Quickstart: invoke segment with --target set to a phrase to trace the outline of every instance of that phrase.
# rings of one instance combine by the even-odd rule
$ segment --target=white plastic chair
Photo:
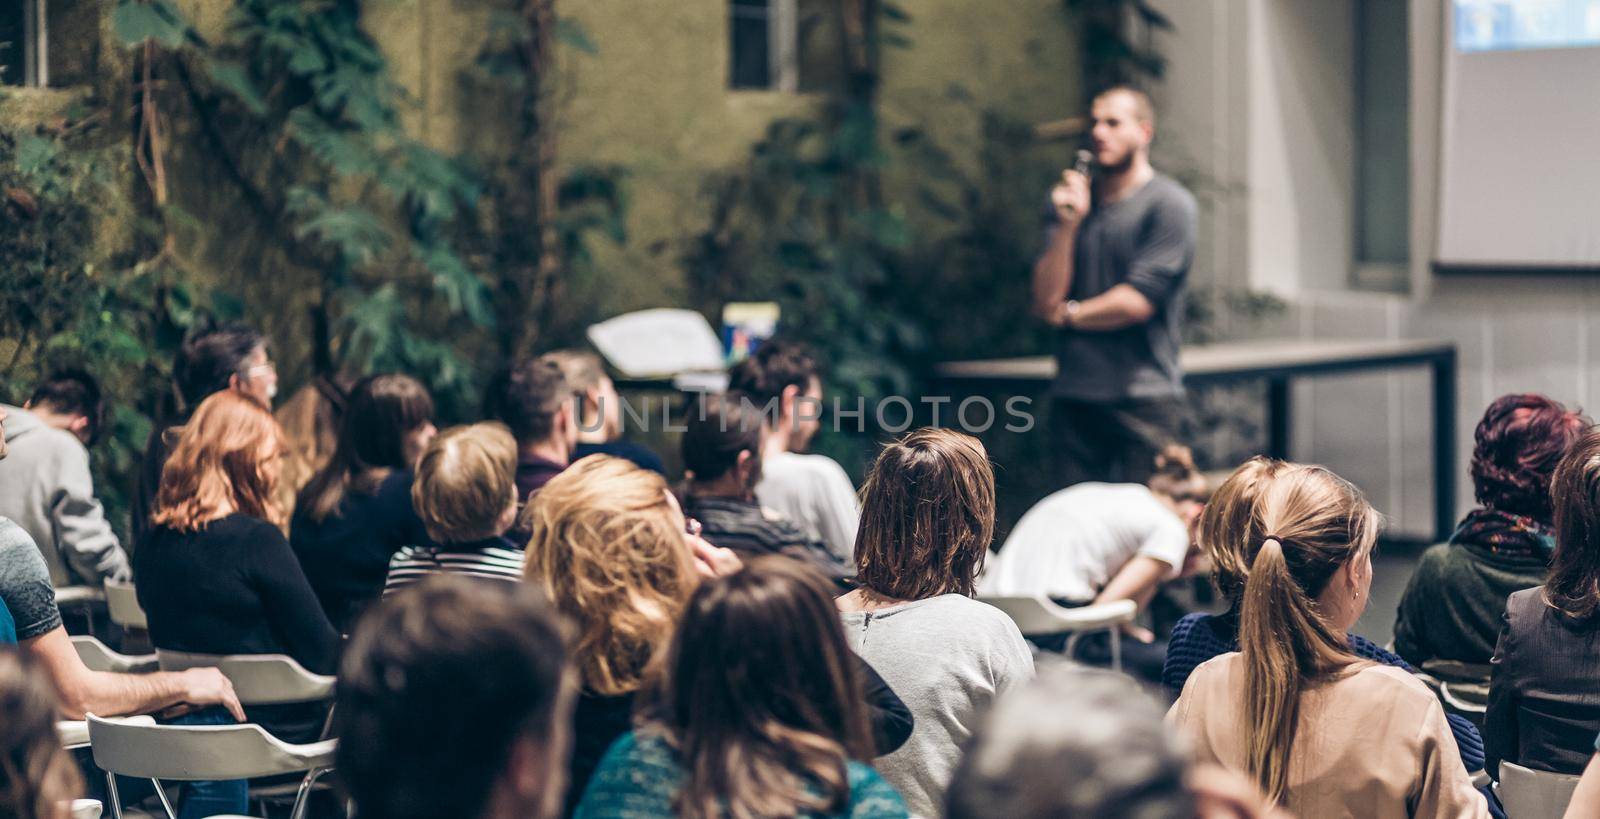
[[[55,590],[57,607],[62,610],[81,610],[85,618],[87,628],[91,633],[95,631],[95,604],[105,601],[106,596],[101,588],[85,585],[60,586]]]
[[[322,775],[332,769],[337,740],[327,740],[301,745],[288,744],[270,735],[258,725],[198,726],[158,725],[145,719],[105,719],[90,714],[87,719],[95,764],[107,773],[108,795],[114,818],[123,819],[115,780],[116,775],[151,779],[156,785],[155,791],[169,819],[176,819],[176,813],[161,786],[161,780],[181,781],[238,780],[305,772],[291,812],[291,819],[303,819],[310,790]]]
[[[1509,819],[1562,819],[1579,781],[1580,776],[1533,770],[1513,763],[1502,761],[1499,767],[1499,779],[1494,788]]]
[[[72,750],[89,746],[88,726],[86,721],[78,720],[62,720],[57,722],[57,730],[61,740],[62,747],[67,750]]]
[[[71,819],[100,819],[103,809],[102,802],[92,799],[76,799],[71,801],[70,810]]]
[[[292,658],[281,654],[249,655],[214,655],[174,651],[157,648],[156,655],[161,671],[179,671],[199,667],[217,667],[230,681],[242,705],[268,705],[324,701],[333,698],[336,677],[311,673]]]
[[[87,668],[93,671],[121,673],[146,673],[158,670],[157,656],[153,654],[141,655],[129,655],[116,652],[95,637],[87,635],[74,635],[70,639],[80,659]]]
[[[112,580],[107,580],[104,585],[104,591],[109,617],[113,623],[125,629],[134,629],[148,631],[148,622],[145,614],[138,602],[135,588],[132,583]]]
[[[1063,607],[1042,596],[979,596],[979,601],[994,606],[1009,616],[1025,637],[1045,637],[1069,635],[1064,651],[1065,656],[1072,656],[1078,639],[1086,634],[1104,631],[1110,633],[1110,645],[1113,669],[1121,672],[1120,626],[1133,622],[1138,610],[1137,604],[1130,600],[1121,600],[1103,604],[1073,608]]]

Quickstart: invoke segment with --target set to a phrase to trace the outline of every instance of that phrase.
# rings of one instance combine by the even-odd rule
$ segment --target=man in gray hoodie
[[[3,406],[6,457],[0,461],[0,515],[17,522],[40,548],[54,586],[101,585],[106,577],[122,580],[130,578],[129,560],[95,495],[86,446],[97,438],[103,418],[103,404],[98,384],[86,372],[68,371],[56,374],[40,385],[23,408]]]

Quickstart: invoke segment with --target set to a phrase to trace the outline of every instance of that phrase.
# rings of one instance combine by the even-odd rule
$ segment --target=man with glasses
[[[136,480],[132,526],[136,546],[149,529],[148,518],[152,509],[170,446],[176,439],[175,429],[184,426],[194,408],[209,395],[227,389],[234,390],[257,401],[270,409],[277,392],[278,380],[276,369],[270,358],[266,339],[256,330],[241,324],[226,324],[192,333],[183,343],[173,367],[173,381],[181,403],[177,416],[153,427]]]

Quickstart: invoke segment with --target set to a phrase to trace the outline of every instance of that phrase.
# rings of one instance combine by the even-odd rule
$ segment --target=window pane
[[[735,88],[767,88],[771,85],[769,33],[770,19],[767,0],[732,0],[730,11],[731,48],[730,53],[730,85]]]
[[[1363,0],[1357,4],[1356,64],[1357,68],[1357,221],[1356,254],[1358,263],[1408,264],[1410,227],[1409,198],[1409,61],[1407,4],[1390,0]]]
[[[25,29],[24,8],[22,3],[0,2],[0,84],[11,85],[22,85],[25,80],[25,50],[24,45]]]

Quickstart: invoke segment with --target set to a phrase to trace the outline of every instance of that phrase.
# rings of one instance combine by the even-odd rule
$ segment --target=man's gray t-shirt
[[[43,635],[60,626],[62,622],[55,601],[55,594],[46,565],[38,548],[23,528],[9,519],[0,517],[0,599],[14,618],[17,641],[24,641]]]
[[[1104,293],[1119,284],[1127,283],[1147,298],[1156,310],[1150,321],[1111,332],[1060,330],[1056,347],[1059,372],[1051,392],[1059,397],[1095,402],[1176,397],[1183,394],[1179,357],[1180,330],[1185,284],[1194,254],[1197,230],[1197,205],[1192,195],[1176,181],[1158,172],[1141,188],[1120,201],[1108,204],[1095,203],[1079,228],[1074,249],[1074,271],[1067,298],[1082,302]],[[1058,226],[1054,208],[1047,208],[1046,247]]]

